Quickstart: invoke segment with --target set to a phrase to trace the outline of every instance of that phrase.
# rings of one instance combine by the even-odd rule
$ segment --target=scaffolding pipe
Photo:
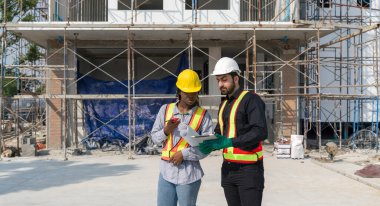
[[[316,78],[318,79],[318,83],[317,92],[319,95],[318,94],[317,105],[317,117],[316,115],[317,121],[317,135],[318,139],[319,151],[321,153],[322,140],[321,129],[321,104],[320,87],[321,83],[320,78],[320,74],[321,70],[320,65],[320,31],[318,28],[317,33],[317,71]]]
[[[252,0],[249,0],[248,5],[248,20],[251,21],[252,21],[253,18],[251,17],[253,16],[252,13]]]
[[[261,8],[262,10],[261,0],[258,0],[258,21],[260,26],[261,19],[262,21],[261,16]]]
[[[249,49],[246,49],[245,52],[245,65],[246,63],[245,71],[245,75],[244,73],[245,78],[249,80],[249,67],[250,69],[249,62]],[[248,83],[247,85],[246,81],[244,81],[245,85],[244,83],[244,89],[247,90],[248,90]],[[246,42],[246,48],[249,48],[249,44],[248,39]],[[247,35],[246,34],[246,39],[247,39]]]
[[[256,93],[257,89],[257,77],[256,79],[257,71],[257,64],[256,66],[257,60],[257,55],[256,51],[257,53],[256,37],[256,30],[254,27],[254,31],[252,39],[252,48],[253,52],[252,50],[253,56],[253,72],[254,86],[254,90]]]
[[[15,136],[17,139],[17,155],[20,156],[20,141],[19,130],[20,132],[19,125],[20,127],[19,122],[19,100],[15,100],[16,102],[16,109],[15,107],[16,111],[15,124]]]
[[[376,24],[376,25],[366,27],[357,32],[351,33],[347,35],[336,40],[334,40],[320,46],[320,48],[325,48],[337,43],[350,39],[356,36],[360,35],[364,32],[368,32],[369,31],[374,30],[380,27],[380,24]]]
[[[280,129],[279,127],[280,131],[281,137],[283,137],[283,117],[284,119],[283,114],[283,97],[285,96],[280,96],[279,100],[280,112]],[[284,72],[280,71],[280,91],[282,95],[283,93],[283,73]]]
[[[128,133],[129,145],[128,143],[129,149],[129,154],[128,159],[133,159],[132,154],[132,146],[131,148],[132,140],[132,135],[131,126],[132,128],[131,119],[131,113],[132,115],[131,108],[131,100],[132,102],[131,95],[131,55],[131,33],[128,29],[128,45],[127,60],[128,78],[128,84],[127,88],[128,90]]]
[[[194,61],[193,56],[194,58],[193,47],[193,39],[192,32],[191,30],[189,39],[190,51],[190,56],[189,54],[190,58],[190,62],[189,60],[190,68],[193,69],[194,69],[194,64],[193,66]]]
[[[308,126],[310,113],[309,106],[309,100],[306,96],[306,95],[308,92],[307,84],[308,78],[307,80],[306,75],[303,75],[303,87],[304,85],[303,93],[304,97],[305,95],[304,102],[304,143],[304,148],[306,152],[307,146],[307,139],[308,135],[307,134],[309,130]],[[309,52],[307,38],[307,33],[305,33],[304,38],[304,42],[305,46],[304,50]],[[305,64],[303,73],[307,74],[309,67],[310,66],[306,65]],[[306,61],[310,61],[308,59],[309,56],[308,53],[306,53],[305,58]]]
[[[377,95],[376,100],[376,153],[378,153],[379,149],[379,93],[380,95],[379,88],[379,52],[378,41],[380,41],[376,38],[378,38],[377,28],[375,31],[376,42],[375,40],[376,56],[376,86],[377,84],[376,91]]]
[[[342,138],[343,134],[342,123],[342,101],[343,100],[339,99],[339,149],[342,149]],[[342,62],[343,62],[343,43],[342,40],[339,44],[340,54],[339,61]],[[342,64],[339,64],[339,85],[342,85],[342,71],[343,67]],[[339,88],[339,93],[341,93],[343,92],[342,87]],[[341,37],[343,33],[342,30],[343,29],[340,29],[340,33]]]
[[[79,140],[78,139],[78,108],[77,110],[78,104],[78,100],[73,100],[74,117],[74,132],[75,148],[78,149]],[[74,49],[76,53],[77,51],[78,35],[79,35],[78,33],[74,33],[75,38],[74,41]],[[77,62],[77,58],[75,54],[74,57],[74,62],[75,72],[78,73]],[[78,91],[77,92],[78,94]]]
[[[19,145],[20,145],[19,143],[20,139],[19,141],[18,131],[19,127],[18,122],[18,118],[19,100],[16,100],[17,102],[16,110],[17,108],[16,115],[15,134],[17,138],[17,148],[18,152],[20,150]],[[16,79],[16,84],[17,94],[20,94],[21,89],[20,86],[20,79]],[[22,56],[22,50],[21,48],[22,40],[20,37],[19,42],[19,51],[18,56],[20,60]],[[20,77],[20,67],[16,67],[16,76],[19,77]],[[20,62],[21,61],[17,62],[20,63]],[[12,82],[14,81],[9,81]]]
[[[194,23],[197,24],[197,16],[198,4],[197,0],[192,0],[192,14]]]
[[[64,81],[63,90],[63,96],[64,94],[63,103],[63,113],[64,123],[63,140],[62,144],[64,151],[64,155],[63,159],[64,161],[68,160],[67,155],[67,144],[66,146],[67,138],[67,132],[68,128],[67,121],[67,109],[68,109],[67,105],[67,101],[66,97],[67,93],[67,83],[66,76],[67,78],[66,70],[65,68],[64,71],[64,78],[63,83]],[[65,27],[64,36],[64,63],[66,69],[67,64],[67,44],[66,33],[66,29]]]
[[[132,96],[133,98],[136,94],[135,93],[135,67],[134,54],[134,50],[132,50],[131,53],[131,59],[132,77]],[[136,103],[136,99],[132,98],[133,108],[133,142],[136,142],[136,110],[137,106]],[[134,144],[133,150],[136,151],[136,144]],[[131,44],[132,48],[134,46],[133,42],[132,40]]]
[[[354,101],[353,111],[354,109],[353,130],[353,134],[355,134],[358,130],[358,125],[356,121],[357,121],[357,116],[359,112],[358,109],[358,101],[356,98]],[[357,82],[357,69],[358,68],[354,67],[354,83],[356,86]],[[357,59],[357,51],[355,45],[354,47],[354,60],[356,63]],[[356,139],[356,135],[353,135],[353,140],[354,150],[357,149],[356,144],[355,146]],[[357,36],[353,37],[354,45],[356,44],[356,37]],[[357,89],[358,88],[354,87],[354,94],[357,94]]]
[[[1,72],[0,85],[0,152],[3,152],[5,149],[5,145],[3,131],[2,126],[3,128],[3,117],[4,113],[3,102],[3,88],[5,71],[4,64],[5,66],[6,58],[5,54],[6,48],[6,37],[7,33],[6,26],[7,18],[6,20],[7,8],[7,1],[5,0],[4,3],[3,14],[2,39],[1,38],[2,43],[1,62],[1,67],[0,74]],[[0,158],[1,160],[1,156]]]
[[[134,10],[134,1],[136,0],[131,0],[131,8],[130,6],[131,10],[131,25],[134,25],[134,20],[133,16]],[[128,30],[129,32],[129,27]]]

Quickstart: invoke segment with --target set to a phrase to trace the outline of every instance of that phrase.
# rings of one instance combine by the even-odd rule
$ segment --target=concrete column
[[[219,105],[222,99],[218,98],[207,98],[202,101],[202,106],[206,106],[205,107],[213,119],[213,123],[216,124]],[[208,72],[210,75],[213,71],[216,63],[221,57],[221,47],[210,47],[209,50],[209,55],[213,57],[213,58],[209,57],[209,63]],[[215,76],[209,76],[208,80],[209,90],[208,90],[210,95],[219,95],[220,93]]]
[[[283,117],[283,135],[286,137],[290,137],[291,134],[297,134],[297,110],[296,112],[297,106],[297,96],[284,96],[282,105]],[[298,74],[297,76],[297,71],[292,68],[286,65],[282,70],[283,80],[283,94],[295,94],[299,91],[295,88],[298,82],[297,80]],[[289,61],[297,55],[297,52],[295,48],[290,48],[290,49],[282,51],[281,59],[285,61]],[[297,45],[295,42],[291,45]]]
[[[213,71],[216,63],[221,57],[221,47],[210,47],[209,50],[209,55],[213,57],[214,58],[209,57],[209,66],[208,70],[210,75]],[[220,91],[218,87],[217,82],[214,76],[209,76],[208,80],[209,86],[209,94],[211,95],[215,95],[220,94]],[[215,58],[216,60],[212,59]]]
[[[47,149],[60,149],[62,144],[63,119],[62,114],[62,108],[63,104],[61,99],[47,99],[46,102],[47,118],[46,122],[47,126]],[[47,73],[48,80],[47,81],[46,94],[49,95],[58,94],[62,94],[62,87],[63,81],[57,78],[63,78],[63,69],[61,70],[49,70]],[[63,65],[63,50],[61,50],[52,56],[51,55],[58,50],[64,46],[57,41],[53,40],[49,40],[48,43],[47,56],[51,57],[47,60],[47,64],[52,65]]]
[[[57,99],[47,99],[46,111],[47,137],[47,147],[50,149],[58,149],[62,148],[63,133],[64,127],[64,123],[63,110],[64,112],[63,103],[63,99],[55,98]],[[52,69],[47,72],[47,77],[49,78],[46,83],[46,95],[59,95],[63,94],[64,90],[64,68],[58,69]],[[47,56],[51,57],[47,61],[47,65],[64,65],[64,50],[60,48],[64,45],[55,40],[48,40]],[[68,108],[67,115],[68,113],[68,119],[70,123],[68,126],[68,134],[67,145],[70,146],[72,141],[72,136],[73,130],[72,126],[73,110],[73,106],[71,105],[69,100],[67,100]],[[69,69],[66,73],[66,78],[68,79],[67,84],[68,85],[74,81],[75,76],[75,71]],[[68,52],[67,57],[68,68],[72,68],[74,64],[74,56],[72,52]],[[67,90],[67,94],[76,94],[76,84],[72,84]],[[59,52],[55,53],[57,50],[61,50]],[[53,55],[51,54],[56,53]]]

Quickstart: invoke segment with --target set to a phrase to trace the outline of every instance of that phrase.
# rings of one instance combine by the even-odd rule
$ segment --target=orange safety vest
[[[189,145],[183,137],[174,145],[173,142],[173,138],[174,140],[172,133],[170,133],[165,143],[165,145],[162,151],[162,159],[168,161],[172,155],[173,155],[178,151],[180,151],[185,148],[189,147]],[[206,110],[198,106],[191,118],[190,123],[189,121],[189,126],[196,131],[200,129],[201,124],[206,112]],[[172,103],[167,105],[165,115],[165,127],[166,125],[173,115],[174,109],[176,105],[175,103]]]
[[[231,162],[246,164],[251,164],[263,159],[262,148],[262,143],[260,142],[259,146],[251,151],[247,151],[232,147],[225,148],[223,151],[223,156],[226,161]],[[229,123],[228,127],[227,132],[223,131],[224,127],[223,118],[223,112],[226,106],[227,100],[223,102],[220,110],[218,116],[218,120],[221,130],[221,134],[230,138],[234,138],[237,136],[236,127],[236,122],[235,124],[236,119],[237,109],[240,103],[243,98],[249,91],[243,91],[233,103],[229,116],[228,123]]]

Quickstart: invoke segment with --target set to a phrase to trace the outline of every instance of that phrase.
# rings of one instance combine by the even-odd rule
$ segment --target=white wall
[[[197,10],[197,15],[193,14],[193,10],[185,10],[185,0],[163,0],[163,10],[138,10],[134,12],[133,21],[136,24],[188,24],[192,23],[203,24],[233,24],[240,23],[240,0],[229,0],[229,10]],[[291,21],[298,11],[295,8],[299,5],[289,0],[285,0],[281,1],[273,2],[275,10],[276,21]],[[118,5],[117,0],[109,0],[108,21],[111,23],[131,23],[132,13],[130,10],[118,10]]]
[[[185,10],[185,5],[184,1],[180,0],[164,0],[163,5],[163,10],[136,10],[134,16],[133,16],[135,24],[185,24],[194,22],[195,16],[193,17],[192,10]],[[197,17],[197,22],[201,24],[204,23],[210,24],[233,23],[239,22],[239,5],[240,5],[238,0],[230,0],[230,10],[199,10]],[[118,10],[117,6],[118,6],[117,0],[110,0],[109,2],[108,21],[111,23],[131,23],[132,13],[130,10]]]

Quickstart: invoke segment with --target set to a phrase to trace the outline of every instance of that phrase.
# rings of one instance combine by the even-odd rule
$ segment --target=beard
[[[233,82],[232,86],[229,88],[225,87],[221,87],[220,90],[222,95],[231,95],[234,91],[236,86],[234,82]]]

